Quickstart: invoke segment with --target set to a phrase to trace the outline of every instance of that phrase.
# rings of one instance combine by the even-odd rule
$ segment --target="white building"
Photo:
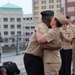
[[[27,46],[28,41],[29,42],[28,38],[29,40],[29,36],[27,35],[31,35],[34,29],[36,24],[34,24],[34,22],[32,20],[32,15],[23,15],[23,13],[22,8],[17,6],[10,3],[5,4],[4,6],[0,7],[0,32],[1,36],[5,39],[4,40],[3,46],[7,46],[16,45],[17,39],[17,35],[19,32],[19,37],[18,41],[23,42],[24,41]]]
[[[24,39],[23,42],[24,40],[26,47],[28,45],[30,38],[33,33],[34,29],[38,24],[36,21],[34,22],[31,14],[27,14],[29,15],[24,15],[23,18],[23,26],[24,24],[23,29],[24,33],[23,31]]]

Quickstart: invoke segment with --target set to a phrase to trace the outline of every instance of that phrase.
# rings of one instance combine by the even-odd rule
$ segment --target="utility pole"
[[[1,64],[1,60],[2,48],[1,43],[3,43],[3,39],[1,35],[0,36],[0,62]]]
[[[20,48],[19,43],[19,35],[20,37],[19,33],[17,33],[17,37],[16,48],[16,55],[19,55]]]

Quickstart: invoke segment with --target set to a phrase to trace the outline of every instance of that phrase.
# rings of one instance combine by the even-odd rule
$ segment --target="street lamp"
[[[0,61],[1,63],[1,58],[2,48],[1,43],[3,43],[3,39],[1,35],[0,36]]]
[[[16,49],[16,55],[18,55],[20,50],[19,42],[20,44],[19,39],[20,34],[18,32],[17,34],[17,38]]]

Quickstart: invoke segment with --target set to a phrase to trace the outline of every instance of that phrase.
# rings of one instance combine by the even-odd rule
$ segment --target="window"
[[[36,10],[36,6],[35,5],[34,10]]]
[[[10,45],[13,46],[15,46],[15,44]]]
[[[11,31],[11,35],[15,35],[15,32],[13,31]]]
[[[34,15],[36,15],[36,12],[34,12]]]
[[[10,25],[10,28],[15,28],[15,25]]]
[[[32,26],[31,25],[31,29],[34,29],[36,27]]]
[[[46,9],[46,6],[43,6],[40,8],[45,9]]]
[[[26,18],[26,20],[29,20],[29,18]]]
[[[4,38],[4,41],[7,42],[8,42],[8,38]]]
[[[46,6],[44,6],[44,9],[46,9]]]
[[[75,16],[71,16],[71,20],[74,20]]]
[[[15,42],[15,38],[12,38],[12,42]]]
[[[59,5],[58,3],[57,8],[60,8],[60,4]]]
[[[30,29],[30,27],[26,26],[25,29]]]
[[[44,1],[44,4],[46,4],[46,1]]]
[[[41,4],[43,4],[43,1],[41,1]]]
[[[51,9],[51,5],[49,5],[49,9]]]
[[[41,1],[41,4],[46,4],[46,1],[44,0],[45,1]]]
[[[26,35],[30,35],[30,33],[28,32],[26,32]]]
[[[54,5],[52,5],[52,8],[54,8]]]
[[[49,9],[50,9],[54,8],[54,5],[49,5]]]
[[[49,0],[49,3],[54,3],[54,0]]]
[[[41,9],[44,9],[42,5]]]
[[[25,20],[25,18],[22,19]]]
[[[68,7],[67,10],[69,12],[74,11],[74,7]]]
[[[39,4],[39,1],[35,2],[38,4]]]
[[[60,0],[57,0],[57,2],[60,2]]]
[[[17,34],[21,35],[21,31],[18,31]]]
[[[3,21],[7,22],[8,20],[8,18],[3,18]]]
[[[30,33],[33,34],[33,32]]]
[[[4,35],[8,35],[8,31],[4,31]]]
[[[32,20],[32,17],[29,19]]]
[[[37,5],[36,10],[39,10],[39,6],[38,7]]]
[[[26,38],[26,41],[29,41],[29,38]]]
[[[17,18],[17,22],[21,22],[21,18]]]
[[[17,28],[21,28],[21,25],[17,25]]]
[[[67,2],[75,2],[75,0],[67,0]]]
[[[34,4],[36,4],[36,1],[34,1]]]
[[[19,41],[21,41],[21,38],[19,38]]]
[[[8,47],[8,45],[3,45],[6,47]]]
[[[8,28],[8,25],[4,25],[4,28]]]
[[[14,18],[10,18],[10,21],[13,22],[16,20]]]

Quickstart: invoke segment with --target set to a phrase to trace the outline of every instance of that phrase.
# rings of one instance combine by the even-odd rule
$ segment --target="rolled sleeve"
[[[42,36],[47,40],[48,43],[54,40],[54,33],[52,29],[50,29],[47,33]]]

